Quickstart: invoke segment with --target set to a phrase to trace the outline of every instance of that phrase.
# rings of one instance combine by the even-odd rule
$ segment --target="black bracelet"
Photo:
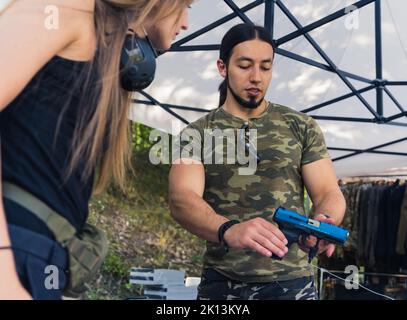
[[[229,220],[221,225],[218,230],[218,239],[220,244],[224,247],[226,252],[228,252],[228,245],[224,238],[224,235],[227,230],[234,225],[240,223],[240,221],[236,220]]]
[[[14,249],[10,246],[6,246],[8,247],[0,247],[0,250],[10,250]]]

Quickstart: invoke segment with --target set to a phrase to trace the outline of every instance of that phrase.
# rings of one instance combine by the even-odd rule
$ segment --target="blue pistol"
[[[309,249],[309,263],[314,258],[317,253],[319,240],[323,239],[335,244],[343,245],[346,241],[349,235],[348,230],[323,222],[318,221],[311,219],[292,211],[287,210],[281,207],[279,207],[273,215],[273,220],[278,223],[279,228],[284,234],[288,242],[287,247],[290,248],[291,244],[300,242],[300,236],[306,237],[312,235],[316,237],[318,241],[315,247]],[[271,257],[279,260],[283,259],[275,255]]]

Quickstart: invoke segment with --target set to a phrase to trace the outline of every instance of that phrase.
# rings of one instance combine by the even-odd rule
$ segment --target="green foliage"
[[[102,267],[102,272],[104,272],[109,273],[114,276],[123,277],[127,276],[129,269],[128,263],[126,264],[124,260],[116,251],[110,250]]]
[[[149,140],[150,134],[153,129],[153,128],[144,125],[139,123],[133,123],[132,126],[132,145],[134,152],[145,152],[149,150],[154,143]]]

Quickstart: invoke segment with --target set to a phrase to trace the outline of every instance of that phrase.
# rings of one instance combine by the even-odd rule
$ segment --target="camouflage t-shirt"
[[[194,140],[188,142],[181,142],[182,158],[191,150],[191,146],[200,148],[201,152],[188,155],[204,163],[205,173],[205,189],[203,198],[217,213],[231,219],[242,221],[260,217],[274,223],[271,216],[279,206],[304,215],[304,186],[301,174],[301,166],[324,158],[329,158],[323,135],[315,120],[307,115],[277,104],[270,103],[266,110],[259,116],[246,121],[227,112],[222,108],[218,108],[207,115],[192,123],[181,133],[181,137],[187,130]],[[288,280],[313,275],[306,253],[300,250],[296,244],[292,245],[287,253],[281,261],[265,257],[249,249],[243,250],[231,249],[227,253],[219,244],[207,241],[203,267],[211,267],[232,279],[247,282],[268,282],[276,280]],[[228,161],[227,143],[223,145],[224,160],[222,164],[208,164],[208,144],[204,141],[206,131],[215,129],[236,132],[236,144],[238,143],[241,129],[246,123],[250,129],[257,129],[257,150],[260,160],[254,173],[244,175],[238,168],[248,167],[237,162]],[[211,162],[216,163],[214,156]]]

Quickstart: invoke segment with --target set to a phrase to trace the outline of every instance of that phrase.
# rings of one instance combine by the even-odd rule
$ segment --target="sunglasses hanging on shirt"
[[[249,138],[246,134],[248,134],[250,129],[248,124],[246,123],[244,123],[240,131],[240,140],[243,144],[244,143],[246,153],[247,152],[256,159],[258,165],[261,161],[261,157],[258,154],[257,150],[251,142]]]

